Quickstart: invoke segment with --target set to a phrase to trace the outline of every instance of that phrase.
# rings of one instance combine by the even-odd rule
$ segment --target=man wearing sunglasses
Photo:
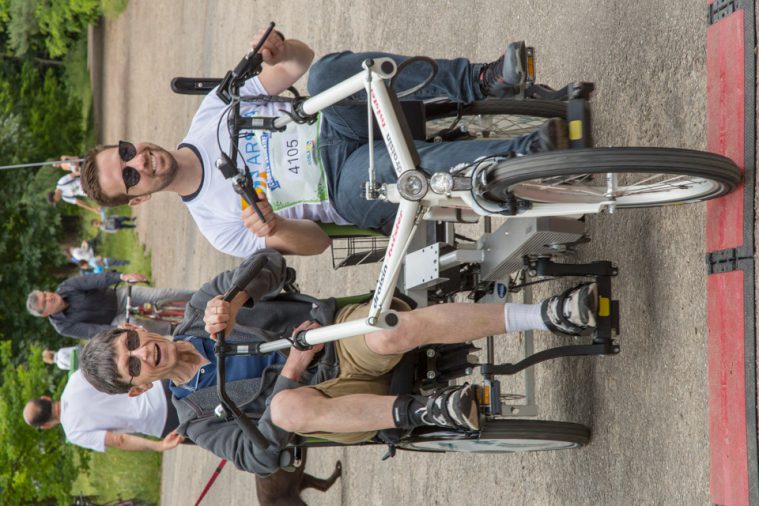
[[[137,273],[121,273],[114,271],[71,277],[60,284],[54,292],[34,290],[28,294],[26,307],[29,313],[34,316],[47,318],[59,334],[77,339],[89,339],[98,332],[118,325],[125,320],[126,312],[127,286],[115,286],[122,282],[145,282],[147,278]],[[189,300],[193,293],[189,290],[132,286],[132,305],[137,306],[147,303],[155,303],[167,300]],[[159,332],[170,333],[170,323],[156,320],[145,320],[145,326]]]
[[[155,380],[169,379],[180,422],[177,432],[190,438],[195,444],[233,462],[238,468],[264,476],[278,470],[280,451],[287,445],[292,433],[312,435],[347,444],[370,440],[379,429],[427,426],[475,430],[479,427],[478,408],[473,385],[454,386],[430,395],[388,395],[391,371],[405,352],[429,343],[456,343],[509,331],[547,330],[566,335],[577,335],[595,327],[597,300],[595,285],[585,284],[537,304],[440,304],[412,311],[396,300],[399,326],[302,350],[291,348],[287,358],[276,353],[260,356],[234,356],[225,358],[226,391],[246,415],[257,422],[258,428],[270,444],[264,449],[246,438],[235,421],[213,414],[219,402],[216,392],[217,367],[213,340],[208,336],[225,331],[230,342],[243,338],[265,341],[331,323],[367,317],[369,304],[349,304],[336,312],[333,300],[319,300],[299,294],[276,297],[286,281],[284,258],[270,249],[252,256],[265,255],[268,260],[264,268],[230,304],[222,301],[220,295],[233,285],[234,272],[224,272],[202,287],[189,302],[185,318],[172,339],[142,330],[116,329],[96,335],[82,350],[80,369],[94,387],[106,393],[140,395],[150,391]]]
[[[271,133],[257,130],[240,138],[237,165],[245,165],[258,189],[266,191],[260,206],[265,222],[251,208],[247,208],[215,165],[230,142],[226,124],[228,106],[213,91],[205,97],[183,142],[172,152],[150,143],[133,144],[121,141],[118,146],[100,146],[89,152],[81,170],[84,191],[100,205],[140,204],[159,191],[178,193],[189,209],[200,230],[214,247],[230,255],[244,257],[265,246],[293,254],[319,254],[329,246],[329,237],[313,222],[353,224],[389,233],[398,206],[363,199],[362,183],[366,180],[369,155],[366,105],[336,106],[326,109],[314,125],[292,124],[283,132]],[[490,96],[511,97],[524,86],[526,54],[524,42],[511,44],[500,58],[489,64],[474,64],[465,59],[437,60],[438,72],[430,84],[410,97],[421,100],[445,95],[455,102],[469,103]],[[415,143],[422,165],[428,171],[448,171],[452,166],[487,156],[503,156],[515,152],[520,154],[564,148],[568,143],[565,121],[554,118],[532,134],[508,140],[474,140],[456,143]],[[263,45],[261,53],[265,64],[261,73],[247,81],[240,95],[279,95],[308,71],[314,53],[304,43],[272,33]],[[325,56],[311,68],[308,89],[314,95],[359,72],[364,59],[388,55],[400,63],[405,57],[376,53],[341,53]],[[290,110],[289,102],[242,102],[241,114],[274,117]],[[377,177],[379,183],[397,180],[389,152],[381,141],[375,147]],[[409,89],[425,79],[428,69],[423,65],[410,65],[398,78],[398,89]],[[351,98],[363,100],[364,91]]]

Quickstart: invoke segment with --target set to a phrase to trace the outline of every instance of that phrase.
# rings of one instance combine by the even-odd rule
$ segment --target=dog
[[[300,497],[300,493],[303,489],[311,487],[323,492],[327,491],[342,474],[342,466],[341,461],[337,461],[334,471],[329,478],[321,479],[305,473],[306,459],[306,449],[303,448],[301,464],[292,472],[280,470],[265,478],[256,477],[256,490],[259,504],[263,506],[308,506]]]

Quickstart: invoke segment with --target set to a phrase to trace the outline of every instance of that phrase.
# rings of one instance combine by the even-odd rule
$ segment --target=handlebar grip
[[[223,297],[225,301],[229,302],[241,291],[243,291],[256,275],[260,272],[267,262],[267,257],[258,255],[245,260],[238,268],[233,279],[232,284],[233,286],[227,291]]]
[[[254,48],[246,54],[233,70],[233,76],[245,76],[250,72],[260,67],[263,62],[260,51],[264,43],[273,30],[275,25],[274,22],[270,22],[269,27]]]
[[[171,80],[171,88],[174,93],[182,94],[205,95],[222,82],[222,78],[204,78],[182,77],[176,77]]]
[[[224,348],[224,332],[220,332],[215,335],[217,343],[216,348],[217,358],[217,392],[225,410],[232,413],[239,426],[247,438],[257,446],[264,448],[269,448],[269,442],[252,422],[234,403],[225,391],[225,357],[220,350]],[[251,281],[262,269],[267,262],[267,258],[262,255],[256,255],[245,260],[238,268],[232,282],[232,286],[223,297],[225,301],[230,302],[240,291],[244,290]]]

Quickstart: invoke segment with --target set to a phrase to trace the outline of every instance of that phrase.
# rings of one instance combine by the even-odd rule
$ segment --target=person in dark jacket
[[[585,284],[564,295],[548,299],[539,304],[441,304],[413,311],[397,305],[399,323],[396,327],[313,347],[305,352],[291,347],[287,359],[275,352],[265,355],[228,357],[225,362],[225,380],[227,393],[247,416],[254,420],[268,444],[263,448],[247,438],[234,420],[216,416],[214,410],[219,403],[216,391],[216,359],[213,340],[207,336],[227,331],[229,341],[253,337],[265,341],[334,322],[366,318],[368,304],[351,304],[334,313],[333,301],[278,296],[286,280],[284,257],[272,250],[263,250],[250,258],[266,255],[266,267],[228,304],[220,296],[232,286],[233,272],[225,272],[206,284],[192,297],[184,320],[172,339],[140,330],[116,329],[96,335],[83,349],[80,368],[94,387],[106,393],[138,395],[148,391],[156,379],[169,379],[180,422],[177,432],[242,469],[265,477],[279,469],[280,455],[294,433],[316,436],[347,444],[369,440],[381,429],[397,427],[406,429],[424,425],[471,430],[478,429],[479,419],[475,388],[471,385],[454,386],[428,396],[411,395],[389,396],[389,373],[405,352],[429,343],[461,342],[510,330],[547,329],[572,334],[595,325],[596,285]]]
[[[126,286],[113,286],[121,282],[144,282],[147,278],[137,273],[124,274],[113,271],[103,273],[72,277],[66,280],[58,286],[55,292],[33,290],[27,297],[27,311],[34,316],[47,318],[59,334],[77,339],[89,339],[98,332],[114,327],[125,320],[127,290]],[[188,300],[193,292],[189,290],[163,289],[135,285],[132,289],[132,305],[138,306],[148,302],[154,303],[166,300]],[[159,332],[168,332],[171,325],[162,321],[146,321],[145,326]]]

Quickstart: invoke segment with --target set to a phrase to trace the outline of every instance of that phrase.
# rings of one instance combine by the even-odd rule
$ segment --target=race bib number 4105
[[[269,160],[270,171],[267,183],[268,197],[272,207],[275,211],[299,204],[306,203],[316,203],[325,201],[329,199],[326,178],[319,164],[316,148],[317,125],[297,124],[290,124],[285,132],[277,132],[271,136],[269,144]]]

